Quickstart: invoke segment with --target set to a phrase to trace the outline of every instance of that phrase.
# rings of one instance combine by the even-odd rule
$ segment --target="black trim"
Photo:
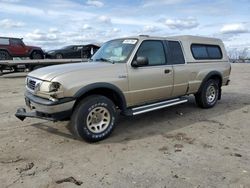
[[[69,102],[76,100],[75,98],[71,97],[64,98],[60,99],[57,100],[59,101],[54,101],[56,102],[46,99],[36,96],[31,93],[27,91],[25,93],[25,97],[29,99],[31,101],[37,104],[48,106],[58,105],[61,104]]]
[[[46,119],[44,120],[55,121],[59,121],[68,120],[70,117],[72,113],[72,110],[65,111],[51,114],[39,112],[26,112],[26,109],[22,108],[19,108],[15,114],[16,117],[22,121],[27,117],[33,118]]]
[[[216,71],[211,71],[211,72],[207,74],[205,78],[203,80],[198,91],[198,93],[201,91],[203,84],[207,81],[213,76],[219,76],[221,79],[222,82],[222,74],[220,72]]]
[[[42,53],[40,54],[44,57],[45,54],[44,53],[41,49],[37,48],[39,49],[34,48],[36,49],[32,49],[28,52],[28,56],[31,56],[33,52],[37,52],[36,51],[40,53]]]
[[[126,108],[126,100],[124,95],[122,91],[116,86],[112,84],[103,82],[96,82],[98,83],[94,83],[86,86],[77,91],[75,95],[74,94],[74,98],[79,98],[88,92],[89,92],[95,89],[109,89],[115,92],[119,97],[119,101],[123,102],[122,103],[121,106],[121,110],[125,110]]]

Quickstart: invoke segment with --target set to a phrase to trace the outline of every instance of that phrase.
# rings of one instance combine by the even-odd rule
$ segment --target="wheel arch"
[[[115,105],[119,107],[120,110],[124,111],[126,108],[126,100],[123,93],[122,92],[118,87],[112,84],[103,82],[98,82],[100,83],[96,83],[88,85],[78,90],[74,96],[76,99],[75,106],[74,104],[73,110],[77,104],[83,99],[88,96],[96,94],[102,95],[108,98],[113,101]]]
[[[56,59],[57,57],[57,55],[61,55],[61,58],[64,58],[65,56],[65,54],[63,54],[63,52],[58,51],[60,52],[55,52],[55,54],[53,55]],[[59,57],[59,59],[60,59],[60,58]]]
[[[43,56],[44,54],[44,53],[42,49],[32,49],[31,51],[30,49],[29,56],[33,56],[31,55],[35,52],[38,52],[42,54]]]
[[[221,94],[222,78],[222,74],[220,72],[216,71],[212,71],[208,73],[202,81],[202,82],[197,93],[201,92],[201,90],[204,84],[205,83],[210,79],[214,79],[220,81],[218,82],[219,86],[219,95],[218,99],[220,100],[221,98]]]
[[[7,52],[11,57],[12,55],[8,49],[6,48],[0,48],[0,51],[4,51]]]

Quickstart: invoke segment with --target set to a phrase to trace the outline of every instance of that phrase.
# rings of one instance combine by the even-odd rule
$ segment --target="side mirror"
[[[132,66],[135,67],[147,66],[148,64],[148,59],[149,58],[140,56],[136,58],[137,59],[132,62]]]

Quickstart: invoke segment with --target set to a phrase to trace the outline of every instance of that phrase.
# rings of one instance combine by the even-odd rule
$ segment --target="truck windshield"
[[[134,48],[137,42],[137,39],[118,39],[110,41],[109,41],[104,44],[94,55],[91,59],[91,60],[96,61],[102,61],[114,63],[124,63],[127,59]]]

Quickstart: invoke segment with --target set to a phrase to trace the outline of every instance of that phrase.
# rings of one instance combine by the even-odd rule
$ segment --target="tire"
[[[30,58],[33,59],[44,59],[43,54],[42,53],[38,51],[34,51],[34,53],[33,51]]]
[[[63,59],[63,55],[61,54],[56,54],[55,57],[57,59]]]
[[[11,60],[12,58],[7,51],[5,51],[1,50],[0,53],[0,60]]]
[[[219,85],[218,81],[214,79],[209,79],[211,80],[206,81],[203,85],[200,91],[201,92],[196,93],[195,95],[195,99],[198,106],[202,108],[209,108],[213,107],[217,103],[219,95]]]
[[[88,142],[96,142],[104,139],[108,137],[112,132],[115,127],[117,118],[117,114],[116,107],[112,101],[106,97],[99,95],[93,95],[86,98],[79,103],[76,107],[71,118],[71,122],[70,124],[72,132],[78,137],[82,138]]]

